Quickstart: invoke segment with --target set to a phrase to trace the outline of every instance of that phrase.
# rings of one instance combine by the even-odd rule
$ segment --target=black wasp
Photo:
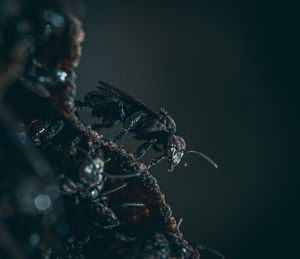
[[[64,122],[62,120],[58,120],[56,123],[52,123],[52,124],[48,121],[44,121],[36,119],[31,121],[29,125],[28,124],[27,132],[32,141],[39,146],[43,143],[47,143],[53,138],[61,132],[64,126]]]
[[[102,119],[101,123],[95,124],[92,126],[98,130],[105,128],[110,128],[120,123],[123,123],[123,127],[118,135],[115,138],[115,142],[119,141],[130,132],[136,135],[133,138],[145,141],[138,148],[135,153],[135,157],[138,161],[151,147],[160,152],[164,152],[162,156],[152,160],[150,166],[154,165],[167,158],[169,164],[168,171],[173,171],[175,166],[179,164],[184,154],[193,153],[199,155],[209,161],[217,169],[217,165],[209,158],[200,152],[192,151],[186,151],[186,144],[183,138],[176,130],[176,126],[175,121],[171,118],[166,109],[162,107],[159,114],[137,99],[132,97],[127,93],[105,82],[99,81],[100,85],[96,90],[88,92],[84,97],[84,102],[77,101],[77,106],[79,109],[84,108],[92,108],[91,114]],[[162,150],[157,146],[162,145]]]
[[[111,160],[109,159],[104,159],[103,152],[99,149],[95,150],[92,146],[89,151],[75,144],[72,149],[73,149],[72,154],[75,164],[79,166],[77,174],[74,174],[74,170],[70,175],[61,174],[59,178],[62,185],[62,193],[68,196],[72,200],[71,204],[75,204],[77,209],[69,213],[76,213],[79,221],[83,224],[87,224],[87,227],[94,226],[88,231],[88,235],[93,235],[98,232],[98,228],[103,229],[112,229],[120,224],[116,215],[112,209],[107,206],[107,196],[123,189],[129,185],[126,182],[121,185],[106,191],[103,190],[105,184],[108,179],[122,179],[124,180],[140,176],[140,173],[113,175],[106,173],[105,164]],[[115,209],[122,207],[146,207],[145,203],[138,203],[128,202],[119,204],[112,208]],[[128,239],[123,234],[115,232],[117,238]],[[69,208],[73,210],[73,205]]]

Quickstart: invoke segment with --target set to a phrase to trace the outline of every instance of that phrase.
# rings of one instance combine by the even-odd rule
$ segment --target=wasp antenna
[[[201,152],[192,150],[188,151],[186,151],[185,154],[192,153],[197,155],[205,159],[206,160],[213,166],[217,169],[218,169],[218,165],[210,158]]]
[[[146,204],[142,203],[125,203],[118,205],[112,208],[114,209],[120,207],[146,207]]]
[[[136,177],[140,176],[142,173],[129,174],[125,175],[110,175],[106,173],[103,174],[108,178],[117,179],[124,179]]]
[[[206,250],[217,255],[223,259],[225,259],[225,256],[219,252],[213,249],[203,245],[199,245],[197,246],[198,250],[202,249],[200,250]]]

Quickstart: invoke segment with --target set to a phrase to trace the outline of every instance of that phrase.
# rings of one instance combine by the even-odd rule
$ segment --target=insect
[[[98,128],[109,128],[118,124],[124,124],[123,128],[114,140],[119,141],[129,133],[134,133],[136,138],[144,142],[135,153],[135,157],[114,141],[106,139],[89,125],[85,124],[77,115],[74,102],[76,88],[74,71],[81,53],[80,46],[83,36],[80,22],[68,12],[60,10],[63,6],[51,0],[45,7],[43,1],[36,1],[23,5],[22,1],[4,14],[5,22],[0,25],[6,25],[6,15],[9,17],[7,30],[0,30],[5,37],[5,49],[9,56],[0,59],[9,62],[4,70],[5,80],[0,80],[5,100],[13,109],[26,123],[20,135],[29,135],[38,147],[38,153],[45,158],[59,179],[59,183],[53,183],[45,192],[62,199],[64,206],[57,207],[52,203],[53,212],[64,207],[67,221],[52,228],[58,236],[58,242],[47,235],[49,222],[57,219],[56,213],[49,214],[50,218],[43,217],[40,224],[47,228],[45,232],[41,232],[39,244],[35,245],[35,250],[19,244],[19,228],[13,227],[16,231],[12,237],[6,236],[13,241],[9,247],[15,257],[22,257],[18,252],[19,248],[31,254],[22,256],[30,258],[36,257],[59,258],[92,258],[96,255],[101,258],[120,258],[169,257],[196,257],[196,251],[186,251],[191,249],[183,238],[170,207],[166,202],[156,179],[149,172],[148,167],[139,161],[151,146],[164,155],[151,162],[151,166],[166,158],[172,164],[170,171],[182,160],[183,155],[187,153],[185,141],[177,131],[175,122],[162,107],[159,113],[154,112],[144,104],[116,88],[105,84],[99,87],[102,93],[88,96],[85,101],[96,107],[89,106],[95,111],[95,116],[101,117],[102,121]],[[9,156],[13,162],[9,164],[4,157],[4,171],[12,182],[11,190],[20,189],[15,180],[24,175],[15,170],[5,170],[7,165],[12,166],[24,163],[18,157],[19,150],[25,150],[22,145],[31,144],[25,137],[18,147],[18,151]],[[42,169],[39,157],[28,149],[26,159],[40,169],[36,171],[48,184],[49,178]],[[20,222],[26,227],[19,211],[14,209],[12,224]],[[27,226],[33,232],[37,217],[33,215]],[[61,255],[59,250],[56,256],[55,249],[66,247]],[[18,48],[9,40],[16,37]],[[15,141],[9,142],[8,151],[14,146]],[[49,240],[49,245],[45,246],[42,240]],[[15,26],[19,35],[13,36]],[[8,81],[9,89],[5,87],[4,81]],[[36,243],[36,235],[33,236],[32,243]],[[2,109],[5,116],[9,109]],[[4,194],[2,200],[6,200],[8,195]],[[9,190],[10,197],[16,196]],[[15,57],[10,60],[11,52]],[[22,54],[23,47],[27,53]],[[88,105],[83,101],[83,107]]]
[[[110,128],[122,122],[124,126],[120,132],[115,138],[115,141],[119,141],[130,132],[136,135],[133,138],[144,141],[138,148],[135,153],[136,160],[140,160],[152,146],[156,151],[163,152],[163,155],[151,161],[150,167],[165,159],[169,162],[168,171],[171,173],[180,162],[184,154],[193,153],[202,157],[208,161],[216,168],[219,167],[212,160],[201,152],[191,151],[186,151],[186,144],[182,136],[176,130],[176,124],[173,118],[168,113],[166,109],[162,107],[160,109],[160,114],[157,114],[146,105],[137,99],[132,97],[127,93],[105,82],[99,81],[100,85],[96,91],[91,91],[86,94],[83,101],[77,101],[77,106],[79,109],[92,108],[91,114],[102,119],[102,123],[93,125],[98,130],[104,128]],[[157,146],[162,145],[162,150]]]
[[[27,132],[29,136],[35,144],[40,145],[44,142],[49,143],[49,141],[61,132],[64,126],[64,122],[62,120],[58,120],[55,124],[51,124],[50,122],[36,119],[31,121],[29,125],[28,124]]]
[[[112,189],[105,191],[103,190],[105,182],[109,179],[124,179],[133,178],[141,175],[137,173],[120,175],[110,175],[105,172],[105,162],[102,151],[99,149],[94,149],[92,144],[89,151],[79,146],[76,146],[76,154],[80,159],[74,158],[75,164],[80,164],[77,176],[73,177],[63,175],[61,176],[62,186],[65,194],[68,194],[78,201],[74,203],[86,208],[84,211],[89,210],[89,219],[93,221],[92,224],[103,229],[111,229],[114,227],[120,225],[116,215],[111,208],[108,207],[105,201],[106,197],[111,194],[119,191],[125,188],[129,184],[124,183]],[[121,203],[113,208],[122,207],[145,207],[146,205],[142,203]],[[105,161],[109,164],[109,158]]]

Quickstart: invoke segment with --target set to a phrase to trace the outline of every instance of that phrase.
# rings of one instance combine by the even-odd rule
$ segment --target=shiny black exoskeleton
[[[122,122],[124,126],[120,132],[115,138],[116,141],[119,141],[130,132],[136,135],[133,138],[146,141],[139,146],[135,153],[135,157],[138,161],[153,145],[154,149],[163,153],[163,155],[155,159],[151,162],[150,166],[154,165],[163,160],[167,159],[169,166],[168,171],[173,171],[175,166],[179,164],[184,154],[189,153],[194,153],[203,157],[217,167],[213,161],[200,152],[190,151],[186,151],[186,145],[184,140],[176,130],[176,126],[175,122],[168,114],[165,108],[160,108],[160,114],[156,113],[143,103],[117,88],[99,80],[100,85],[96,91],[91,91],[86,94],[83,102],[77,101],[77,109],[92,108],[91,114],[102,119],[101,124],[93,124],[98,131],[104,128],[110,128]],[[161,149],[156,145],[163,145]]]
[[[150,108],[140,101],[132,97],[128,94],[115,87],[101,81],[99,80],[100,86],[98,86],[96,91],[87,92],[84,98],[84,102],[77,101],[77,108],[92,108],[92,115],[103,119],[101,124],[93,124],[96,129],[109,128],[122,122],[124,127],[121,131],[115,138],[116,141],[119,141],[131,131],[137,134],[151,130],[164,130],[170,132],[176,132],[176,125],[173,119],[169,116],[164,108],[161,108],[160,115],[151,110]]]
[[[77,175],[73,172],[69,175],[61,175],[60,180],[62,184],[63,193],[70,197],[70,199],[74,199],[76,205],[85,207],[90,210],[90,216],[88,220],[92,220],[92,224],[103,229],[111,229],[118,225],[119,222],[113,210],[108,207],[105,200],[107,196],[126,188],[128,184],[125,183],[107,191],[103,191],[105,183],[108,179],[124,179],[133,178],[139,176],[139,173],[119,175],[110,175],[105,172],[105,162],[102,151],[99,149],[95,150],[92,146],[89,151],[88,151],[81,147],[74,145],[72,153],[75,163],[79,165]],[[143,207],[147,205],[142,203],[123,203],[114,207]],[[85,221],[85,215],[79,215],[79,218],[83,217]],[[107,164],[110,160],[106,160]]]
[[[44,143],[49,144],[53,138],[61,132],[64,126],[64,122],[61,120],[59,120],[55,123],[51,124],[51,123],[47,121],[37,120],[38,119],[30,121],[32,122],[27,126],[27,133],[34,143],[38,145],[42,145],[42,143]]]

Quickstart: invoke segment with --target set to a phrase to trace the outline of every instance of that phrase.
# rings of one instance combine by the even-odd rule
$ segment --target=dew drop
[[[36,233],[32,233],[29,238],[29,242],[31,246],[32,245],[33,246],[38,244],[40,240],[40,238],[38,234]]]
[[[34,201],[35,205],[38,210],[43,211],[47,210],[51,205],[51,200],[48,195],[44,194],[41,194],[37,196]]]

